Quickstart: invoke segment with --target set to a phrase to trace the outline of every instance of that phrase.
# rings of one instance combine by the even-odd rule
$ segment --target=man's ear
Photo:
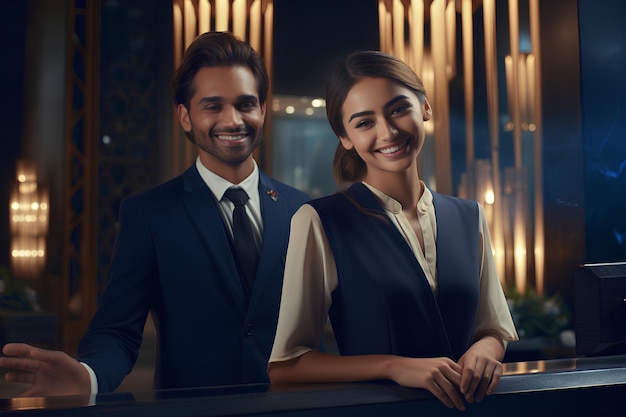
[[[179,120],[181,126],[185,132],[189,132],[193,129],[191,124],[189,115],[188,110],[184,104],[179,104],[177,108],[177,112]]]
[[[353,145],[349,138],[348,138],[344,136],[339,136],[340,141],[342,145],[346,150],[350,150],[353,149]]]
[[[267,104],[266,102],[265,102],[260,105],[263,119],[264,121],[265,119]]]
[[[423,109],[423,120],[426,121],[430,120],[432,116],[432,109],[428,100],[425,96],[424,98]]]

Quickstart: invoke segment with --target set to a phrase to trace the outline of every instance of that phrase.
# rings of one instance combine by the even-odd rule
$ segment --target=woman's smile
[[[393,143],[382,148],[377,149],[375,152],[380,153],[384,156],[390,158],[395,158],[399,156],[403,156],[406,152],[408,150],[408,146],[411,142],[412,137],[410,137],[402,141],[397,141]]]

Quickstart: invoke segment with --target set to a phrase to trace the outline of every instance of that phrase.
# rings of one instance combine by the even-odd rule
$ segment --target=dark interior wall
[[[579,0],[580,30],[582,118],[583,128],[586,243],[586,262],[626,261],[626,55],[626,27],[623,22],[626,17],[626,2],[619,0],[607,0],[600,2],[592,0]]]
[[[105,282],[117,229],[118,211],[121,200],[129,195],[144,191],[167,179],[171,172],[170,154],[174,108],[171,96],[171,82],[173,71],[172,42],[173,24],[171,0],[126,0],[122,2],[114,0],[101,0],[100,21],[99,79],[100,85],[99,108],[98,167],[98,282],[102,288]]]
[[[0,136],[0,266],[9,266],[9,210],[8,206],[11,186],[15,177],[15,160],[21,155],[22,127],[21,121],[24,103],[23,94],[24,77],[23,72],[25,37],[25,28],[26,4],[23,0],[0,0],[0,48],[3,62],[0,66],[0,125],[2,129]]]
[[[547,293],[560,292],[568,301],[571,297],[573,265],[584,261],[584,205],[582,161],[582,139],[580,89],[580,64],[577,3],[568,0],[554,0],[540,3],[540,21],[542,66],[541,70],[543,125],[543,170],[545,242],[545,289]]]
[[[379,45],[377,0],[320,0],[310,1],[274,0],[274,58],[273,91],[275,95],[314,96],[323,96],[328,72],[333,65],[352,51],[359,49],[378,49]]]

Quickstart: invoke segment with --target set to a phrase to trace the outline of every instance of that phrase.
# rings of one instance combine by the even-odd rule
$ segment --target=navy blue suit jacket
[[[120,207],[120,223],[107,284],[102,294],[97,312],[79,346],[78,359],[89,365],[96,372],[100,392],[109,392],[116,389],[135,364],[148,312],[152,311],[158,336],[157,357],[155,368],[155,388],[170,388],[268,382],[266,368],[274,337],[282,287],[282,282],[291,215],[309,198],[303,193],[260,173],[259,188],[263,221],[263,242],[258,270],[249,306],[245,302],[228,232],[224,225],[214,196],[200,176],[194,164],[181,175],[151,190],[124,200]]]

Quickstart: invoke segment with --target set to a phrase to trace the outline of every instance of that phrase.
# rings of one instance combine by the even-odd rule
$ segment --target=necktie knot
[[[228,189],[227,189],[225,193],[225,197],[231,201],[236,206],[244,206],[249,199],[249,197],[245,190],[239,187],[233,187]]]

